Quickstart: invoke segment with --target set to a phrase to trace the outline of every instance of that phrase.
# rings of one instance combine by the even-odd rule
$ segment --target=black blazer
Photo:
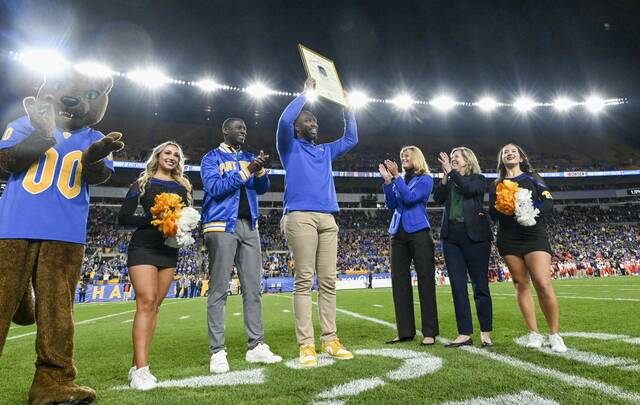
[[[458,186],[463,196],[463,201],[464,223],[467,234],[471,240],[477,242],[493,240],[493,235],[489,223],[489,219],[484,210],[483,205],[484,196],[487,186],[487,180],[482,174],[472,174],[463,176],[453,169],[449,175],[449,180],[445,186],[439,180],[434,186],[433,198],[436,202],[445,205],[442,221],[441,232],[441,239],[447,239],[448,235],[448,213],[450,206],[450,191],[454,183]]]

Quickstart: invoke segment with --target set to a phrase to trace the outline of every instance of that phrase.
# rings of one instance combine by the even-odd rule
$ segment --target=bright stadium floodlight
[[[455,100],[452,97],[444,95],[443,96],[439,96],[433,99],[430,103],[433,106],[438,110],[444,112],[449,110],[453,108],[456,104]]]
[[[559,97],[553,101],[553,105],[556,110],[560,112],[565,112],[572,108],[575,104],[575,102],[566,97]]]
[[[415,102],[414,100],[410,95],[406,94],[400,94],[391,100],[391,102],[399,108],[405,110],[411,108]]]
[[[605,100],[602,98],[596,95],[591,95],[593,96],[588,97],[585,102],[584,104],[587,110],[592,113],[597,113],[603,110],[605,106]]]
[[[270,94],[271,94],[272,91],[262,83],[255,83],[246,88],[246,92],[255,98],[260,99],[261,99]]]
[[[517,99],[513,104],[514,108],[520,112],[525,113],[531,110],[537,106],[537,103],[528,97],[522,96]]]
[[[18,55],[17,59],[29,68],[42,73],[50,73],[58,71],[69,66],[69,63],[62,54],[54,50],[34,50],[19,54]]]
[[[475,103],[482,111],[486,112],[490,112],[494,110],[498,105],[497,101],[492,97],[484,97]]]
[[[213,80],[206,78],[208,79],[203,79],[194,83],[195,86],[200,88],[201,89],[206,92],[212,92],[220,88],[219,84]]]
[[[111,76],[114,72],[111,68],[106,65],[91,61],[74,65],[74,69],[79,72],[85,75],[92,77],[106,77]]]
[[[135,70],[127,73],[127,77],[133,81],[140,84],[150,88],[157,88],[164,85],[175,81],[168,77],[163,73],[156,69],[142,69],[140,70]]]
[[[349,104],[351,108],[356,109],[361,109],[366,106],[369,101],[368,96],[364,92],[358,91],[354,91],[347,94],[347,99]]]

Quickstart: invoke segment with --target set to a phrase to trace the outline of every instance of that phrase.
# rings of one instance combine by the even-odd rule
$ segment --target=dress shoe
[[[464,346],[471,346],[473,345],[472,338],[470,338],[466,340],[461,342],[455,342],[453,341],[446,344],[444,346],[448,348],[456,348]]]
[[[434,339],[436,338],[432,338],[433,340],[433,342],[429,343],[425,343],[423,337],[423,339],[420,343],[420,345],[425,346],[431,346],[435,345],[436,340]]]
[[[394,344],[407,341],[410,341],[414,339],[414,337],[409,337],[399,338],[397,337],[393,339],[385,342],[387,344]]]

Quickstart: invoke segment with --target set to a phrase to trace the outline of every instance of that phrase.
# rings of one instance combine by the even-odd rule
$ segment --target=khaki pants
[[[294,306],[296,333],[298,344],[314,344],[314,332],[312,318],[312,307],[311,292],[313,285],[313,274],[317,274],[318,292],[318,304],[320,324],[322,332],[321,339],[325,341],[331,341],[337,338],[336,321],[336,272],[338,227],[332,214],[315,212],[293,211],[282,217],[281,226],[295,261]]]

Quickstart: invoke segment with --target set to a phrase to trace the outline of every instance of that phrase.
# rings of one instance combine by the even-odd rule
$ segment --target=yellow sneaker
[[[346,349],[340,342],[337,338],[332,341],[322,341],[322,351],[328,354],[337,359],[346,360],[353,359],[353,354]]]
[[[302,367],[307,368],[312,368],[317,366],[317,356],[314,344],[304,344],[300,345],[299,352],[299,362]]]

